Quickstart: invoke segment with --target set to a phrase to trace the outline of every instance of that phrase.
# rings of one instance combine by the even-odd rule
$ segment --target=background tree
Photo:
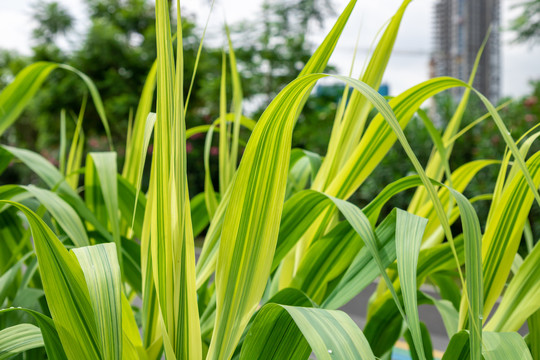
[[[33,18],[38,24],[36,28],[32,31],[33,41],[37,44],[33,47],[34,57],[46,59],[66,60],[57,44],[58,39],[66,36],[69,32],[73,30],[74,19],[66,8],[55,2],[47,3],[39,0],[34,6]]]
[[[521,13],[519,16],[512,20],[510,28],[517,33],[516,41],[519,42],[535,44],[540,41],[540,0],[529,0],[516,5],[521,8]]]
[[[236,52],[242,67],[245,84],[245,92],[247,97],[253,97],[254,101],[267,104],[284,86],[295,78],[309,59],[316,44],[312,44],[306,37],[312,27],[317,26],[322,27],[325,19],[334,14],[330,0],[265,0],[262,5],[262,15],[255,20],[233,26],[233,31],[239,40],[235,44]]]
[[[135,111],[144,81],[156,55],[154,22],[155,16],[153,4],[145,0],[85,0],[90,24],[82,36],[73,35],[76,21],[66,8],[55,2],[39,2],[34,6],[37,25],[33,32],[33,45],[31,57],[19,57],[7,52],[0,52],[0,87],[5,86],[24,65],[37,61],[51,61],[69,64],[87,74],[95,83],[103,99],[106,112],[110,122],[113,138],[121,159],[122,149],[126,136],[130,111]],[[257,120],[263,105],[267,104],[285,85],[296,77],[311,54],[314,46],[304,37],[311,26],[319,26],[331,10],[329,0],[265,1],[263,21],[231,25],[232,35],[241,74],[245,103],[250,110],[248,114]],[[66,109],[68,114],[77,114],[87,90],[75,75],[59,71],[52,73],[26,112],[3,137],[2,142],[37,150],[54,162],[58,151],[59,115],[58,109]],[[211,122],[219,113],[219,91],[222,48],[205,46],[200,60],[198,73],[203,75],[197,76],[192,92],[187,117],[188,127]],[[186,79],[191,78],[202,29],[196,27],[196,19],[183,11],[183,26]],[[90,101],[83,121],[90,149],[106,149],[107,145],[100,119]],[[204,138],[190,140],[189,169],[191,183],[202,184],[199,178],[203,174],[202,153]],[[311,100],[299,123],[307,125],[304,132],[310,131],[311,121],[321,122],[321,115],[310,115],[310,109],[318,108],[317,100]],[[68,120],[68,137],[75,124]],[[193,193],[201,190],[193,186]]]

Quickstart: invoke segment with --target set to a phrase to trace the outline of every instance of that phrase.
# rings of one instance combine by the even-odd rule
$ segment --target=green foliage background
[[[33,17],[38,22],[33,31],[32,56],[22,56],[6,49],[0,50],[0,89],[6,86],[23,67],[35,61],[49,61],[69,64],[87,74],[95,83],[104,101],[105,109],[110,119],[112,135],[122,164],[129,121],[136,108],[144,81],[156,56],[155,29],[155,11],[152,3],[145,0],[85,0],[90,24],[81,40],[69,37],[76,24],[70,12],[57,3],[42,1],[35,4]],[[253,102],[252,118],[258,118],[272,98],[288,83],[293,80],[309,58],[314,47],[304,36],[310,26],[321,26],[333,7],[331,1],[281,0],[262,3],[263,20],[231,25],[232,37],[243,40],[234,43],[235,51],[242,74],[242,84],[245,102]],[[2,142],[38,151],[53,163],[57,163],[60,127],[60,109],[66,109],[68,114],[67,135],[69,139],[75,128],[75,119],[87,91],[75,74],[53,73],[23,115],[2,137]],[[293,136],[293,145],[324,155],[343,87],[328,85],[311,96],[300,117]],[[188,127],[211,123],[219,112],[219,92],[222,48],[213,46],[204,46],[199,64],[197,80],[194,84],[187,117]],[[484,121],[457,140],[450,164],[453,169],[476,158],[494,159],[504,152],[504,143],[492,121]],[[396,144],[352,200],[363,206],[387,184],[414,169],[409,163],[402,161],[405,155],[400,146]],[[515,138],[537,123],[540,117],[540,82],[531,82],[531,95],[515,100],[501,112],[505,119],[513,119],[507,125]],[[194,136],[188,143],[188,174],[191,196],[203,190],[203,159],[204,136]],[[196,18],[188,12],[183,21],[185,64],[186,74],[192,74],[202,31],[196,24]],[[107,150],[107,141],[99,117],[90,100],[85,116],[88,151]],[[431,150],[431,140],[420,119],[415,117],[405,131],[421,162],[426,163]],[[497,175],[495,167],[487,167],[472,181],[467,194],[482,194],[492,191]],[[442,95],[436,99],[440,130],[449,121],[457,105],[451,97]],[[32,183],[38,180],[22,166],[4,172],[1,183]],[[525,26],[534,27],[533,20],[524,24],[519,17],[512,24],[519,41],[535,41],[537,33],[525,30]],[[483,114],[484,107],[476,101],[470,101],[462,123],[467,124]],[[395,205],[404,208],[410,200],[412,192],[397,195]],[[217,157],[217,148],[211,152],[212,177],[217,180]],[[481,218],[487,216],[488,204],[475,203]],[[523,13],[530,12],[538,3],[534,1],[523,7]],[[532,228],[536,239],[540,236],[540,227]],[[69,43],[69,50],[58,44]],[[530,216],[540,215],[534,209]],[[144,184],[149,183],[146,174]]]

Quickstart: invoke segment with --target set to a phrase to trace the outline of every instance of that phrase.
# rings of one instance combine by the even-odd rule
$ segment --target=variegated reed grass
[[[69,152],[64,148],[60,170],[29,150],[2,146],[1,163],[17,158],[39,176],[47,187],[9,185],[0,187],[3,260],[0,281],[0,313],[24,312],[32,318],[32,324],[11,324],[0,331],[0,359],[42,346],[50,359],[160,359],[163,355],[168,359],[307,359],[312,352],[320,359],[373,359],[387,355],[396,341],[404,332],[417,358],[427,359],[430,337],[418,314],[418,304],[433,304],[441,314],[450,342],[443,359],[513,359],[540,358],[539,310],[540,282],[535,275],[540,269],[540,246],[536,245],[523,260],[516,254],[534,200],[539,204],[540,154],[527,152],[540,133],[536,127],[514,142],[496,108],[472,87],[475,69],[468,83],[452,78],[435,78],[415,86],[388,101],[377,93],[409,0],[403,2],[386,27],[361,79],[332,75],[347,86],[337,112],[325,157],[291,146],[292,134],[297,118],[317,81],[330,75],[322,74],[357,1],[350,2],[297,78],[285,87],[256,122],[243,115],[241,79],[230,37],[227,57],[224,52],[219,115],[213,124],[186,130],[181,20],[176,28],[178,45],[174,55],[167,1],[156,1],[158,58],[146,81],[127,146],[126,159],[122,172],[117,169],[116,152],[89,153],[82,169],[84,101]],[[508,147],[499,160],[479,159],[452,170],[448,163],[455,141],[464,131],[461,122],[470,96],[478,96],[489,112],[478,121],[494,121]],[[0,95],[0,132],[11,126],[51,72],[58,68],[76,72],[86,84],[107,132],[110,127],[98,92],[89,77],[68,66],[41,62],[26,67]],[[363,209],[347,201],[381,162],[394,143],[399,142],[418,174],[393,181]],[[463,99],[445,130],[440,134],[419,107],[429,98],[452,87],[465,87]],[[186,171],[186,138],[200,132],[208,134],[205,149],[205,192],[189,199]],[[417,112],[422,117],[435,145],[426,167],[421,165],[402,130]],[[337,310],[380,276],[381,281],[368,307],[367,324],[362,332],[347,314]],[[500,172],[493,192],[468,199],[461,194],[477,173],[487,166],[499,166]],[[407,211],[396,209],[380,220],[381,208],[396,194],[411,188],[417,189]],[[219,186],[216,192],[210,176],[209,155],[213,133],[219,131]],[[14,308],[26,293],[43,290],[47,304],[40,309]],[[141,193],[141,181],[147,149],[154,140],[149,189]],[[485,200],[492,202],[483,234],[472,203]],[[196,262],[193,239],[207,226],[204,245]],[[241,126],[252,132],[238,166]],[[432,298],[418,289],[428,281],[437,286],[441,299]],[[232,110],[229,114],[225,76],[232,77]],[[516,332],[527,320],[530,332],[525,339]],[[77,191],[80,173],[84,173],[84,199]],[[29,233],[17,214],[24,214],[34,242],[29,242]],[[459,219],[463,229],[458,234],[449,227]],[[142,307],[134,310],[133,299],[142,298]],[[156,113],[150,113],[156,86]],[[377,109],[377,116],[369,118],[370,109]],[[492,307],[503,294],[496,312]]]

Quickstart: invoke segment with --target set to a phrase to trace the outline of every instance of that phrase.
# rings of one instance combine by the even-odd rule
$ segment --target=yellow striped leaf
[[[281,305],[271,303],[264,306],[259,312],[246,339],[239,359],[292,359],[303,358],[309,355],[309,346],[318,359],[324,360],[337,359],[375,359],[367,341],[361,331],[348,315],[341,311]],[[298,342],[298,330],[309,344],[307,353],[306,347],[302,342]]]
[[[399,277],[402,290],[405,310],[407,321],[416,352],[420,359],[426,359],[426,355],[423,350],[424,348],[422,338],[418,313],[416,291],[417,287],[416,276],[411,274],[416,274],[418,259],[418,255],[424,231],[427,224],[427,219],[419,217],[398,209],[396,223],[396,253]]]
[[[83,273],[75,258],[71,256],[54,234],[36,214],[21,204],[5,201],[1,201],[9,204],[19,209],[27,218],[32,231],[43,287],[52,318],[65,351],[68,358],[74,358],[97,359],[101,358],[101,350],[98,340],[98,335],[88,291]]]
[[[10,358],[18,354],[28,350],[44,346],[44,344],[40,329],[34,325],[28,324],[19,324],[0,330],[0,359],[2,360]]]
[[[122,350],[122,318],[121,295],[121,273],[117,258],[116,248],[114,244],[110,243],[88,247],[78,248],[73,251],[80,265],[85,277],[95,318],[101,349],[101,355],[103,359],[117,359],[121,358]]]

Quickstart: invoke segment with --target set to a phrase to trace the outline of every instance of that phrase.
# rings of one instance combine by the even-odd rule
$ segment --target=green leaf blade
[[[121,358],[122,350],[122,318],[121,295],[121,275],[115,244],[110,243],[74,249],[75,254],[84,274],[93,308],[101,346],[103,359],[117,359]]]

